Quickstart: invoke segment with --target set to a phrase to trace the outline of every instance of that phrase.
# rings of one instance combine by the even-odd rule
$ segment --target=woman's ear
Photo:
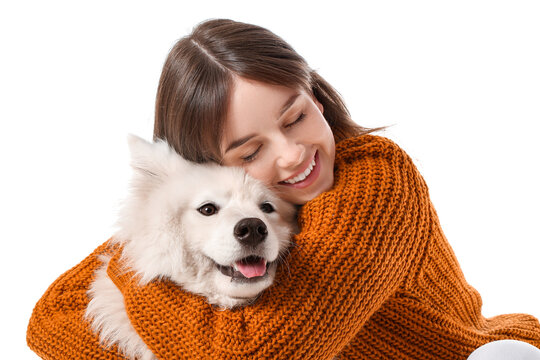
[[[312,100],[317,107],[321,113],[322,114],[324,114],[324,107],[319,101],[312,90],[311,94],[310,95]]]
[[[322,104],[313,96],[313,100],[319,110],[320,110],[321,114],[324,114],[324,108]]]

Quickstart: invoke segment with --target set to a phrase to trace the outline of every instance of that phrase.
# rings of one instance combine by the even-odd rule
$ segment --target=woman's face
[[[331,130],[323,115],[323,106],[310,94],[304,91],[252,81],[236,77],[234,83],[224,128],[223,140],[221,144],[224,166],[241,166],[253,177],[262,181],[276,192],[282,199],[297,204],[303,204],[332,187],[335,150],[334,138]]]

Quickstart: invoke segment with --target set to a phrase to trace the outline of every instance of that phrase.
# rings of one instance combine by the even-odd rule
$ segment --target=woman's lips
[[[320,163],[318,153],[317,151],[312,161],[316,162],[311,171],[303,180],[292,183],[292,184],[285,181],[278,182],[281,185],[297,188],[304,188],[309,186],[317,179],[320,172]],[[306,171],[309,167],[309,166],[302,172],[300,174],[288,179],[287,181],[290,181],[298,177]]]

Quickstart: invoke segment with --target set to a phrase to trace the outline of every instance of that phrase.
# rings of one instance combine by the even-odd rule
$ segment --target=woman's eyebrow
[[[251,134],[244,137],[234,141],[230,144],[228,146],[225,151],[225,153],[238,147],[242,145],[248,141],[252,138],[256,136],[256,134]]]
[[[300,95],[300,93],[296,93],[289,97],[289,98],[281,109],[279,113],[279,118],[293,105],[296,100]]]
[[[252,138],[256,136],[256,134],[251,134],[234,141],[226,147],[225,153],[238,147],[242,145],[248,141]],[[284,113],[293,105],[296,100],[300,95],[300,93],[295,93],[289,97],[281,109],[279,113],[279,117],[283,116]]]

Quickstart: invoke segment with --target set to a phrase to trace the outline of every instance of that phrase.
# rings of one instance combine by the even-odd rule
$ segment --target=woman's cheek
[[[255,162],[247,164],[242,168],[250,175],[250,176],[262,182],[267,186],[272,186],[272,179],[269,174],[267,170],[265,171],[264,167],[259,165],[260,164],[255,164]]]

